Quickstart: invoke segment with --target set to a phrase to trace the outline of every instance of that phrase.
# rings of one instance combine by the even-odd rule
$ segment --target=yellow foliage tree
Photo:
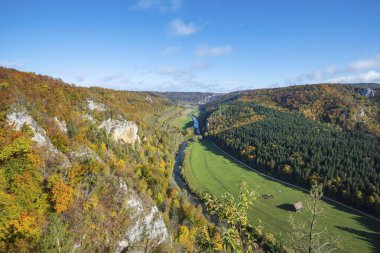
[[[57,213],[61,213],[65,211],[71,206],[74,201],[74,191],[72,187],[60,181],[55,184],[51,190],[52,196],[52,198],[54,202],[54,208]]]

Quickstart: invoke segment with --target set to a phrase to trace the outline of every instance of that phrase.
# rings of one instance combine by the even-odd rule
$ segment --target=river
[[[173,170],[174,176],[174,180],[181,190],[185,190],[187,192],[189,199],[191,203],[196,205],[200,204],[203,208],[203,212],[205,213],[205,208],[203,203],[200,198],[199,198],[194,194],[191,191],[189,187],[181,175],[181,169],[184,153],[186,149],[187,145],[187,141],[184,141],[180,146],[176,155],[175,159],[174,172]],[[193,120],[194,124],[194,128],[197,134],[200,135],[198,120],[194,115],[190,115],[190,116]]]

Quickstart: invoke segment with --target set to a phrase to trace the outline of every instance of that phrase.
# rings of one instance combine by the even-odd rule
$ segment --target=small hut
[[[293,206],[295,210],[295,212],[301,211],[303,209],[303,205],[301,201],[299,201],[295,203],[294,202]]]

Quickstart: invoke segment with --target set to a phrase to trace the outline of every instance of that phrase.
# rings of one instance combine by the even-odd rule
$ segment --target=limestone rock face
[[[54,146],[46,134],[45,130],[38,125],[36,121],[24,110],[20,111],[15,111],[7,115],[7,120],[9,124],[13,126],[14,130],[20,131],[24,124],[26,124],[30,127],[34,134],[32,140],[36,142],[38,146],[47,150],[50,155],[60,159],[62,166],[70,168],[71,164],[67,157]]]
[[[95,102],[95,101],[89,99],[85,102],[87,102],[87,108],[92,111],[95,110],[101,111],[105,111],[106,110],[106,106],[104,104]]]
[[[102,164],[104,164],[104,161],[100,158],[98,154],[87,146],[83,146],[85,145],[79,147],[74,151],[69,153],[69,157],[76,160],[89,159],[93,159]]]
[[[147,96],[146,99],[147,100],[151,103],[153,103],[153,101],[151,97],[149,96]]]
[[[84,118],[92,123],[96,123],[96,120],[91,116],[93,115],[91,115],[87,113],[88,114],[83,115]]]
[[[54,120],[58,127],[61,131],[67,134],[67,130],[68,132],[66,122],[62,120],[61,122],[57,117],[54,117]]]
[[[109,119],[104,121],[103,121],[99,127],[99,129],[100,129],[104,128],[107,134],[111,134],[113,139],[116,141],[122,140],[126,143],[133,144],[137,141],[139,142],[139,136],[137,135],[138,131],[138,127],[135,122],[131,121],[128,121],[124,119],[120,119],[116,120]]]
[[[118,242],[118,246],[115,252],[122,252],[126,250],[129,252],[144,252],[145,248],[148,244],[148,248],[156,247],[169,239],[169,234],[160,213],[155,205],[146,204],[133,190],[128,188],[125,184],[120,185],[128,194],[127,206],[130,210],[131,218],[131,224],[128,228],[122,241]]]
[[[27,124],[32,130],[35,136],[31,139],[34,141],[38,144],[39,147],[47,147],[52,150],[51,151],[55,153],[58,152],[49,139],[46,135],[46,132],[40,127],[38,125],[29,114],[25,111],[19,111],[17,112],[13,112],[7,115],[7,119],[9,124],[13,126],[14,130],[19,131],[20,131],[24,124]]]

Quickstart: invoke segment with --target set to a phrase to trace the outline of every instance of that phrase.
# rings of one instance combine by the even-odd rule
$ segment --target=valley
[[[190,140],[182,143],[176,158],[176,163],[173,173],[178,185],[189,194],[190,200],[195,204],[202,204],[204,213],[209,217],[200,197],[205,191],[215,196],[219,196],[228,191],[236,197],[238,192],[237,185],[238,181],[246,181],[258,193],[258,197],[249,213],[250,221],[257,226],[262,228],[265,233],[271,232],[280,243],[286,245],[287,235],[290,231],[288,220],[291,214],[298,219],[307,221],[307,214],[300,212],[295,214],[293,204],[299,200],[306,206],[308,196],[308,192],[286,182],[282,182],[270,176],[265,175],[258,171],[253,171],[225,152],[209,139],[199,139],[195,136],[187,135]],[[380,224],[379,219],[371,214],[367,214],[357,210],[353,210],[344,204],[339,203],[327,198],[321,204],[324,211],[323,217],[320,221],[320,226],[328,228],[329,232],[341,238],[343,247],[337,252],[376,252],[380,250]],[[199,124],[197,118],[192,118],[191,113],[195,111],[198,116],[199,110],[186,108],[175,114],[171,123],[185,134],[190,132],[197,133]],[[261,119],[253,113],[248,116],[242,115],[238,122],[220,130],[221,132],[243,127]],[[177,164],[183,159],[182,165]],[[258,169],[262,172],[262,166]],[[264,196],[272,196],[265,199]]]
[[[380,23],[380,0],[332,0],[316,1],[298,0],[276,1],[271,0],[203,1],[178,0],[50,1],[6,0],[0,3],[0,253],[380,253],[380,33],[376,32]]]
[[[53,78],[4,68],[0,68],[0,94],[4,98],[0,102],[0,179],[2,183],[0,209],[0,251],[17,252],[23,244],[29,250],[42,251],[46,248],[65,251],[75,248],[77,252],[99,251],[147,251],[167,252],[174,249],[180,252],[221,251],[223,246],[233,247],[223,239],[227,226],[211,210],[203,198],[206,192],[216,197],[226,192],[237,198],[239,191],[238,183],[244,181],[256,192],[257,198],[248,212],[250,232],[257,240],[256,250],[288,252],[289,218],[291,214],[301,221],[307,222],[309,217],[306,211],[294,213],[293,204],[300,201],[307,206],[309,184],[317,182],[325,184],[325,194],[335,199],[320,201],[325,213],[319,220],[320,226],[328,228],[328,235],[341,237],[343,248],[338,252],[377,252],[380,246],[379,222],[376,213],[379,199],[377,193],[378,139],[375,135],[378,124],[375,114],[378,104],[354,95],[353,103],[368,104],[367,122],[354,122],[365,127],[352,129],[338,122],[334,124],[319,119],[311,120],[302,115],[248,94],[231,94],[212,96],[200,105],[201,94],[197,94],[193,103],[189,102],[191,94],[182,95],[188,102],[174,99],[178,94],[164,94],[172,99],[151,93],[115,91],[98,88],[84,88],[71,86]],[[27,226],[14,226],[25,219],[31,219]],[[342,195],[349,207],[336,203]],[[366,216],[350,207],[359,208],[363,212],[373,212]],[[80,237],[73,231],[78,231],[91,237]],[[299,92],[308,92],[308,89],[300,88]],[[355,191],[357,199],[350,198]],[[53,233],[57,230],[61,231],[59,236]],[[60,242],[68,242],[63,248]]]

